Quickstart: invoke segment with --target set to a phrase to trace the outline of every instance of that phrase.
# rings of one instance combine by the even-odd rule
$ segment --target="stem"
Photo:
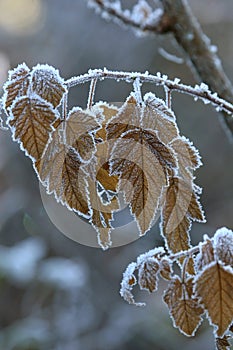
[[[183,251],[173,254],[169,255],[168,258],[173,261],[174,260],[180,259],[181,258],[185,256],[188,258],[189,258],[194,254],[199,252],[199,246],[195,246],[189,249],[190,250]]]
[[[68,92],[66,92],[63,97],[62,104],[62,119],[65,120],[67,119],[67,114],[68,98]]]
[[[172,99],[171,93],[171,89],[170,89],[166,87],[164,87],[165,93],[166,103],[167,107],[171,109]]]
[[[67,80],[66,84],[68,88],[73,87],[80,84],[86,83],[94,79],[113,79],[117,81],[123,80],[128,83],[132,83],[135,79],[135,78],[139,78],[142,83],[145,82],[152,83],[156,85],[164,86],[171,91],[175,91],[184,93],[192,96],[196,98],[201,100],[206,103],[211,103],[221,111],[231,114],[230,118],[233,120],[232,116],[233,112],[233,105],[222,98],[218,97],[216,93],[213,93],[208,90],[198,86],[194,87],[179,83],[179,79],[171,80],[158,74],[156,76],[147,73],[129,72],[124,72],[112,71],[105,69],[96,69],[94,70],[89,70],[89,72],[83,75],[77,76]]]
[[[88,100],[87,105],[87,109],[90,110],[91,110],[93,104],[95,92],[96,86],[98,79],[96,78],[92,79],[91,82],[89,92]]]

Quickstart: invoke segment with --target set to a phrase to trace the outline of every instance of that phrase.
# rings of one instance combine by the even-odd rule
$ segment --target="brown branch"
[[[211,46],[210,41],[203,32],[197,20],[192,13],[186,1],[187,0],[160,0],[164,10],[164,12],[159,21],[154,25],[144,25],[131,19],[130,16],[125,16],[123,11],[119,11],[103,0],[91,0],[97,5],[101,11],[105,12],[119,21],[135,29],[140,30],[145,33],[162,34],[169,32],[173,33],[176,40],[179,45],[183,50],[203,83],[204,82],[209,86],[210,90],[215,92],[222,98],[233,103],[233,87],[223,70],[220,59]],[[233,136],[233,117],[222,111],[223,120],[229,135]]]

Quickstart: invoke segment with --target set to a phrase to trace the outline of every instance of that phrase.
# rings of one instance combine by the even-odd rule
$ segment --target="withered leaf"
[[[211,323],[216,326],[216,333],[218,337],[222,337],[229,327],[232,322],[233,318],[233,270],[229,266],[225,267],[222,263],[218,262],[213,262],[205,267],[205,269],[198,275],[196,279],[196,293],[204,307],[207,310]]]
[[[226,335],[225,334],[222,338],[218,337],[216,337],[215,342],[217,350],[230,350],[230,346],[231,346],[229,342],[229,339],[230,337]]]
[[[144,97],[145,108],[143,114],[143,122],[144,128],[149,129],[156,131],[160,141],[167,145],[169,143],[174,139],[178,137],[179,133],[173,112],[165,105],[164,101],[158,98],[152,93],[147,93]]]
[[[149,258],[140,265],[138,272],[138,283],[141,289],[144,289],[150,292],[153,292],[157,290],[158,286],[158,274],[160,266],[158,260],[154,258]]]
[[[165,258],[163,258],[160,262],[159,271],[162,278],[166,280],[171,280],[172,276],[172,266],[171,261]]]
[[[138,128],[138,129],[127,131],[121,138],[117,140],[111,153],[111,166],[112,174],[116,174],[120,176],[119,190],[123,191],[125,196],[126,202],[130,204],[131,212],[135,218],[141,235],[143,235],[149,230],[154,219],[160,203],[160,198],[167,183],[167,168],[175,167],[176,163],[171,150],[159,140],[154,132],[144,129]]]
[[[13,103],[10,116],[7,121],[11,129],[13,136],[14,140],[20,143],[21,146],[25,153],[31,157],[35,161],[40,159],[45,149],[50,137],[51,132],[54,130],[52,124],[59,116],[57,112],[52,108],[51,104],[43,100],[38,96],[36,95],[31,98],[23,96],[19,98]]]
[[[200,244],[200,251],[197,255],[195,261],[196,271],[202,271],[205,266],[208,265],[215,260],[214,250],[212,242],[208,237],[209,236],[205,236],[205,238],[204,242]]]
[[[4,84],[5,96],[4,94],[5,110],[8,115],[9,110],[9,107],[11,107],[14,101],[17,97],[26,96],[27,94],[29,83],[30,71],[26,64],[22,64],[18,65],[18,67],[13,70],[9,72],[9,78],[5,85]]]
[[[134,297],[132,293],[133,286],[135,285],[137,281],[135,276],[134,273],[137,268],[137,264],[134,262],[132,263],[130,263],[127,268],[123,274],[123,276],[121,284],[120,294],[126,302],[127,301],[129,304],[133,304],[137,306],[143,306],[146,304],[142,303],[139,303],[135,302]]]
[[[88,179],[89,204],[92,212],[91,222],[98,234],[97,238],[99,244],[104,250],[109,248],[112,245],[110,233],[112,229],[111,221],[113,220],[113,212],[119,209],[119,204],[117,198],[113,197],[109,203],[105,204],[104,205],[102,201],[97,189],[97,181],[89,176]]]
[[[131,130],[140,126],[140,122],[142,110],[138,105],[135,98],[133,93],[131,93],[131,94],[123,105],[119,110],[118,113],[109,120],[106,127],[107,133],[107,138],[109,141],[112,140],[119,138],[124,133],[127,131]]]
[[[42,183],[46,188],[48,193],[53,193],[57,201],[67,206],[68,209],[76,212],[88,219],[90,215],[88,204],[89,201],[87,187],[87,175],[82,168],[80,160],[74,150],[63,143],[62,142],[58,128],[51,139],[43,156],[39,161],[35,163],[35,166],[38,176]]]
[[[52,104],[56,108],[60,104],[63,96],[67,91],[67,89],[63,79],[60,76],[58,71],[51,66],[47,65],[42,65],[38,64],[37,66],[33,68],[31,75],[31,87],[32,91],[48,102]]]
[[[225,264],[230,266],[233,267],[233,231],[224,227],[217,230],[214,236],[213,245],[217,261],[220,260]]]
[[[66,144],[74,148],[77,153],[82,161],[89,161],[92,157],[96,149],[93,134],[97,132],[101,127],[94,114],[89,111],[85,111],[78,107],[74,107],[70,112],[67,119],[63,122],[64,126],[63,125],[65,136]]]
[[[182,178],[173,176],[175,177],[170,178],[170,182],[165,195],[165,202],[162,211],[161,230],[168,248],[172,253],[176,253],[180,251],[187,250],[191,247],[189,233],[191,226],[191,220],[204,221],[204,215],[196,194],[194,191],[191,183]],[[191,258],[186,271],[194,275],[194,269],[192,260]]]
[[[164,302],[168,305],[175,328],[176,327],[183,333],[188,336],[194,336],[195,332],[199,326],[201,321],[201,316],[203,313],[203,308],[198,304],[198,300],[195,298],[193,298],[192,289],[192,279],[182,283],[180,279],[176,275],[171,281],[164,295]]]
[[[200,156],[197,150],[192,144],[189,140],[184,137],[178,137],[180,138],[175,138],[170,144],[170,145],[173,149],[174,150],[178,160],[179,170],[179,175],[185,178],[191,176],[192,176],[191,170],[194,170],[198,168],[202,164],[200,158]]]

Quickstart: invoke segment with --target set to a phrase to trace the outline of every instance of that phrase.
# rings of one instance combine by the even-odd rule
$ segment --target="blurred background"
[[[19,149],[18,144],[12,142],[10,132],[0,130],[0,350],[113,350],[117,349],[128,350],[174,350],[178,348],[185,350],[203,349],[210,350],[214,348],[212,331],[205,320],[194,339],[187,338],[174,329],[166,307],[161,298],[164,286],[161,282],[159,292],[151,295],[135,290],[136,298],[147,302],[146,308],[136,308],[125,303],[119,294],[121,276],[127,265],[139,255],[149,249],[163,244],[157,225],[144,237],[128,245],[106,251],[84,246],[70,240],[57,230],[50,221],[43,207],[38,182],[30,161]],[[165,50],[182,58],[183,53],[178,49],[170,36],[136,38],[133,33],[103,20],[88,8],[85,0],[0,0],[0,88],[7,78],[7,71],[24,61],[30,67],[40,63],[48,63],[59,69],[64,79],[84,73],[90,68],[107,68],[118,70],[161,72],[172,78],[179,77],[185,83],[193,85],[197,82],[186,65],[169,62],[160,54]],[[204,165],[197,172],[196,183],[203,187],[202,203],[206,212],[207,224],[194,224],[191,233],[193,245],[200,241],[205,232],[212,236],[220,226],[233,227],[233,173],[232,148],[219,122],[218,114],[213,108],[184,95],[173,94],[173,106],[181,133],[191,139],[200,151]],[[201,23],[204,30],[218,50],[228,77],[233,80],[233,2],[229,0],[189,0],[190,5]],[[106,81],[97,85],[96,100],[124,101],[131,87],[125,83]],[[71,91],[70,105],[85,106],[88,93],[88,86],[81,86]],[[162,97],[164,91],[145,84],[144,90],[155,92]]]

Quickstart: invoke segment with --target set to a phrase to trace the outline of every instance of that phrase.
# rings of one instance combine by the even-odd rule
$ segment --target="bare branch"
[[[143,33],[154,34],[163,34],[170,32],[173,34],[180,47],[184,50],[188,60],[191,63],[201,80],[209,86],[211,90],[216,92],[223,99],[233,102],[233,87],[223,70],[220,59],[213,48],[208,37],[203,32],[197,20],[192,13],[188,5],[186,0],[160,0],[163,7],[163,14],[157,22],[150,25],[135,21],[130,16],[126,16],[124,11],[117,10],[109,1],[103,0],[92,0],[92,1],[100,11],[109,14],[109,16],[126,25]],[[223,111],[223,121],[227,128],[228,132],[232,137],[233,134],[233,118]]]

